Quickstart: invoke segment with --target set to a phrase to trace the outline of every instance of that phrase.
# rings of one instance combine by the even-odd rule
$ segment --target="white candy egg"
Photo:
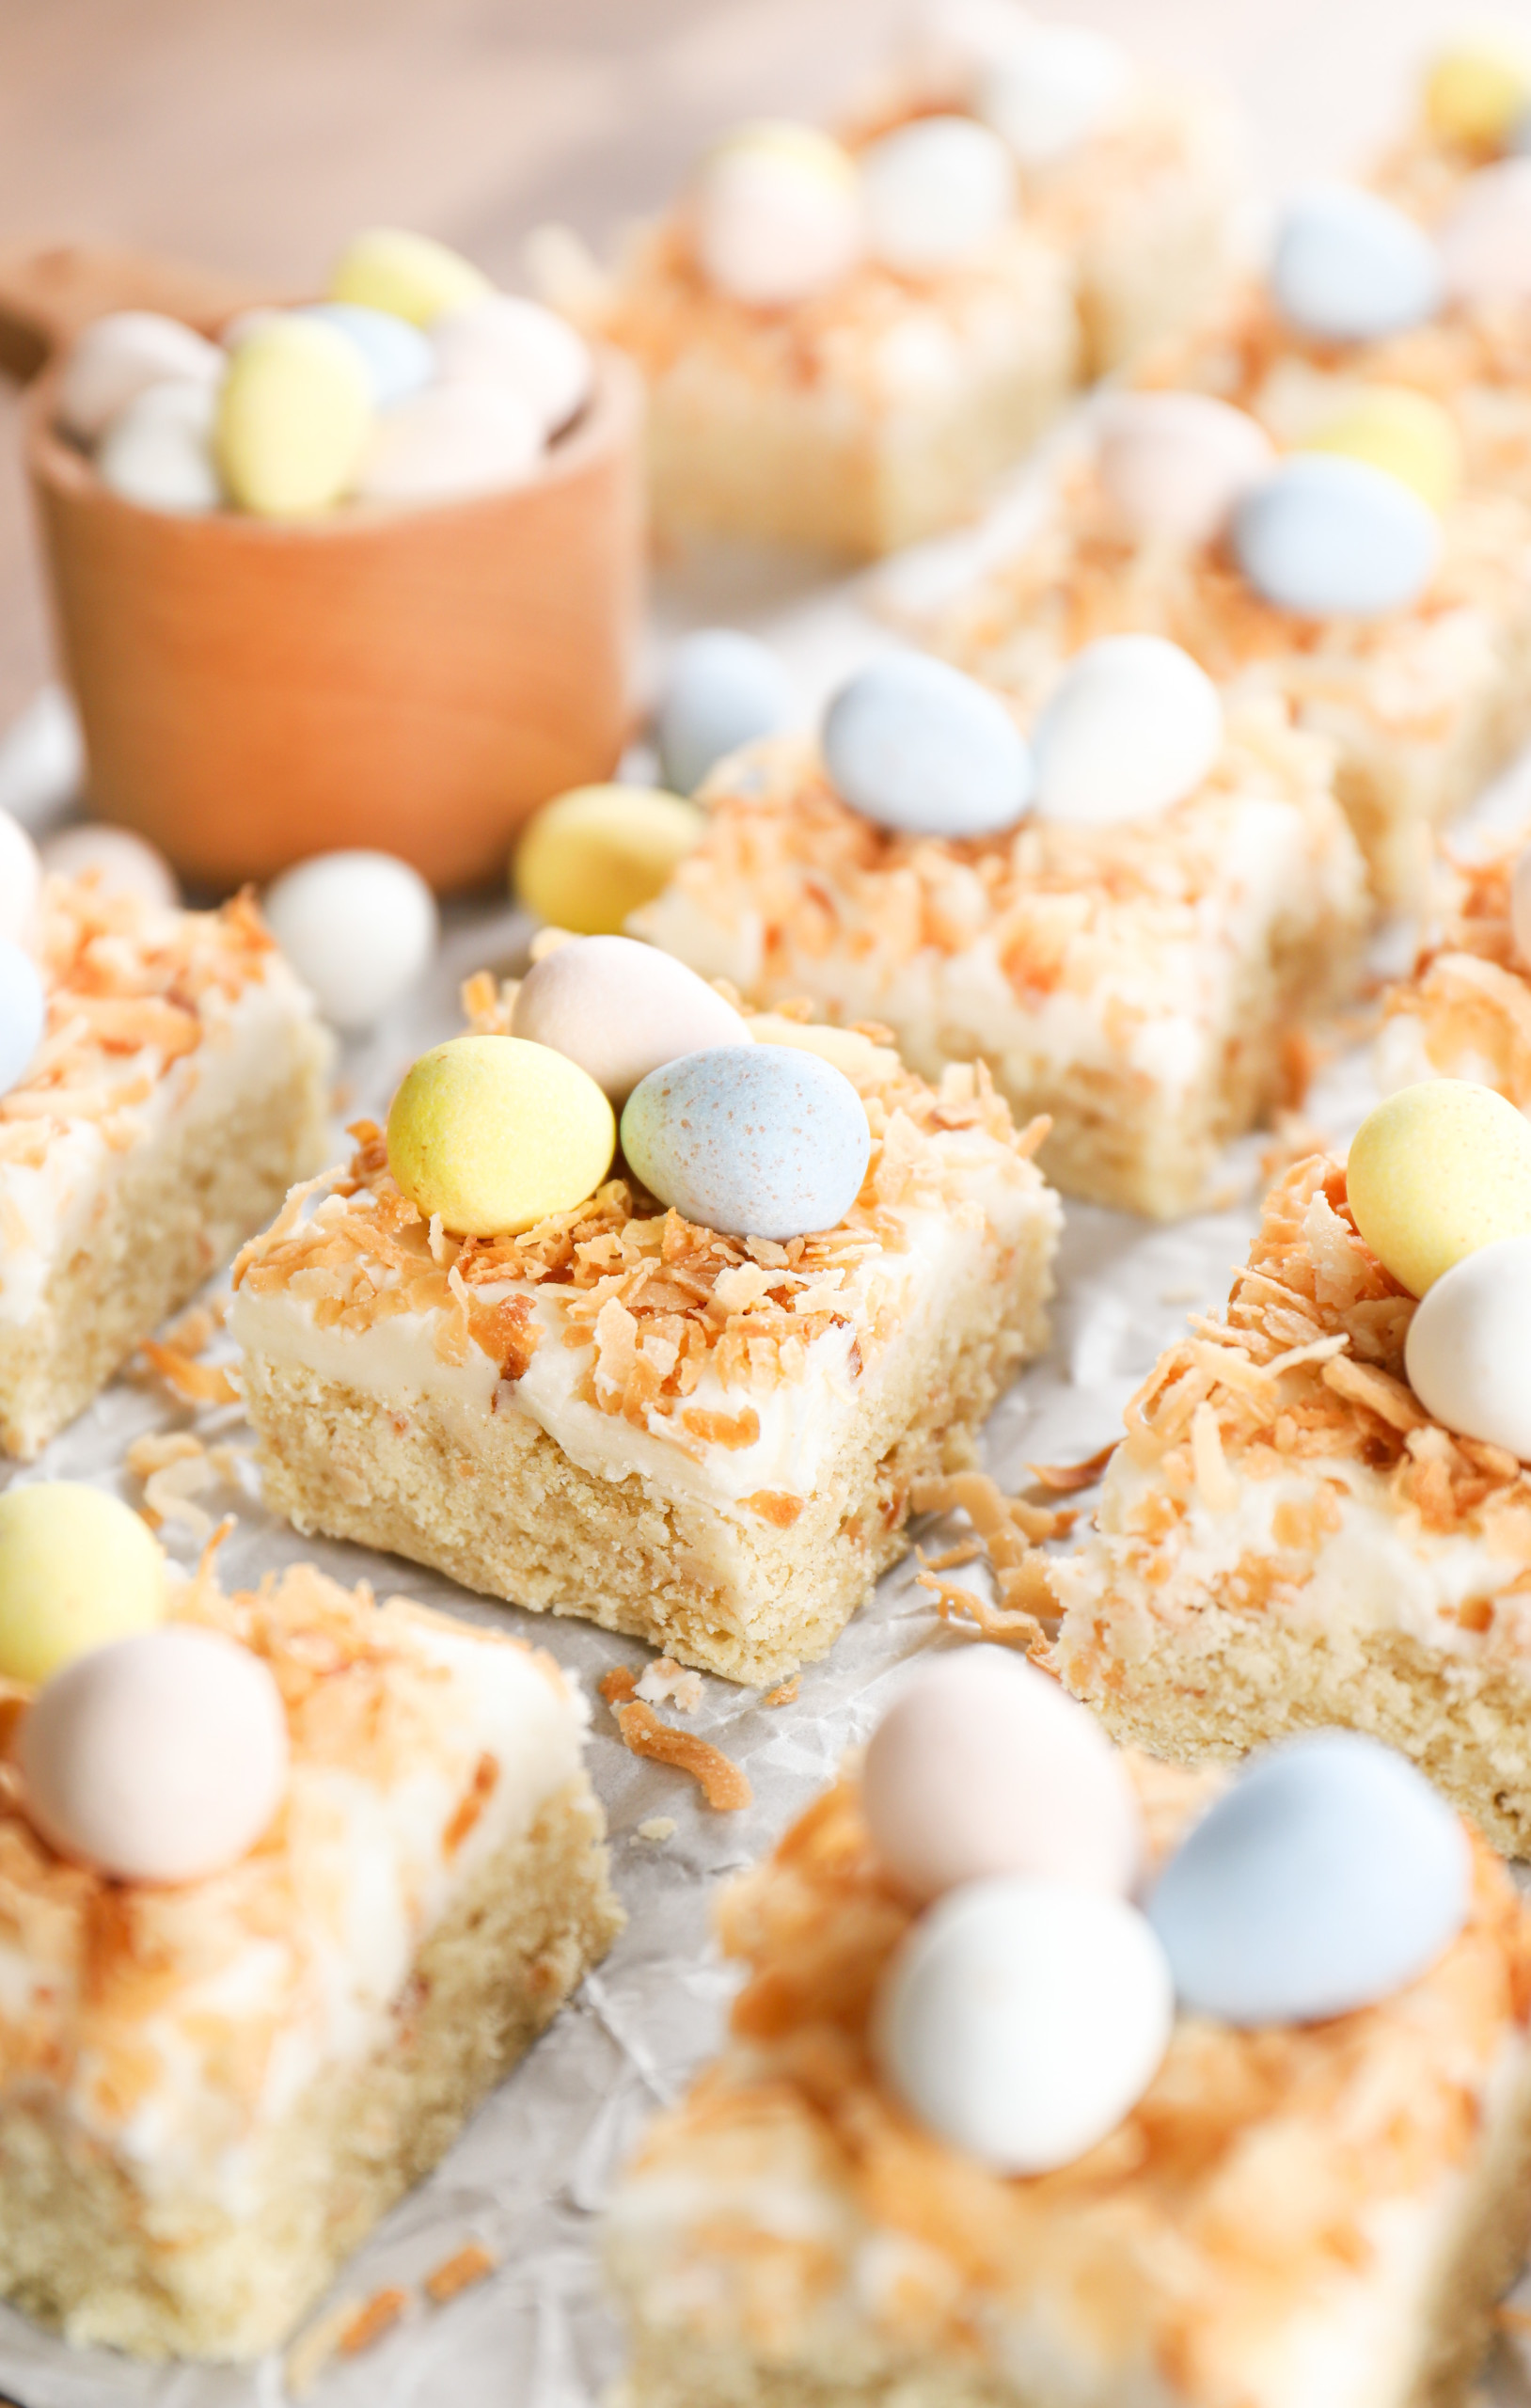
[[[519,296],[497,293],[437,320],[431,329],[438,375],[446,382],[507,385],[531,405],[547,438],[570,422],[589,399],[594,368],[590,346],[575,327],[544,305]]]
[[[1531,158],[1516,157],[1486,166],[1467,179],[1440,231],[1439,244],[1448,291],[1455,299],[1471,304],[1523,301],[1531,293]]]
[[[869,248],[892,269],[919,274],[966,258],[982,249],[1014,217],[1018,182],[1012,156],[997,134],[967,118],[941,116],[915,120],[868,145],[860,161]]]
[[[46,1028],[47,1004],[39,971],[33,958],[11,941],[0,939],[0,1097],[6,1094],[24,1077],[36,1054]]]
[[[24,945],[31,935],[42,875],[39,850],[27,832],[12,815],[0,808],[0,939]]]
[[[1082,25],[1028,24],[980,75],[975,98],[979,115],[1000,135],[1024,167],[1042,167],[1061,158],[1102,127],[1118,107],[1133,78],[1130,60],[1122,46],[1106,35]]]
[[[45,1839],[61,1853],[123,1880],[177,1885],[201,1879],[238,1861],[259,1841],[280,1806],[288,1777],[288,1725],[276,1682],[262,1659],[213,1630],[182,1624],[142,1633],[82,1654],[40,1687],[22,1722],[16,1751],[27,1815]]]
[[[504,385],[461,383],[434,385],[378,417],[355,488],[359,499],[375,501],[442,500],[522,484],[535,473],[543,455],[544,427],[538,413],[526,397]]]
[[[1092,1715],[1049,1677],[1002,1647],[969,1645],[922,1671],[884,1716],[869,1742],[862,1775],[862,1805],[876,1852],[906,1888],[923,1900],[996,1874],[1038,1875],[1113,1893],[1126,1893],[1136,1878],[1142,1853],[1141,1815],[1121,1759]]]
[[[875,2042],[885,2074],[907,2106],[939,2136],[1002,2174],[1038,2175],[1073,2162],[1111,2133],[1142,2098],[1162,2060],[1174,2020],[1174,1990],[1163,1950],[1141,1912],[1119,1898],[1049,1879],[1012,1877],[975,1882],[948,1895],[915,1925],[890,1964],[877,2005]]]
[[[1083,649],[1067,668],[1038,718],[1033,735],[1037,809],[1046,817],[1085,826],[1108,825],[1164,810],[1195,790],[1215,765],[1224,737],[1222,703],[1211,679],[1182,649],[1163,639],[1144,634],[1105,638]]]
[[[742,301],[760,307],[785,306],[835,285],[856,265],[864,246],[863,208],[859,178],[847,153],[829,137],[806,126],[774,122],[747,127],[717,146],[702,161],[690,197],[693,237],[699,262],[713,284]]]
[[[216,387],[227,362],[220,348],[178,321],[150,311],[112,312],[87,326],[74,343],[60,376],[55,403],[60,426],[82,442],[93,444],[123,408],[148,388],[168,382]]]
[[[315,856],[282,874],[266,893],[264,910],[271,930],[294,971],[314,994],[325,1018],[345,1031],[368,1029],[418,980],[434,956],[440,932],[436,906],[429,886],[408,863],[387,853],[357,849]]]
[[[219,509],[224,498],[213,448],[217,389],[212,384],[182,381],[150,386],[115,416],[95,453],[95,466],[102,482],[121,497],[143,507],[191,516]]]
[[[752,1040],[743,1016],[688,966],[655,948],[622,936],[597,935],[564,943],[535,963],[518,988],[511,1022],[512,1036],[551,1047],[579,1064],[619,1108],[648,1073],[686,1054]]]
[[[1097,471],[1104,490],[1125,526],[1136,536],[1163,538],[1192,547],[1209,542],[1223,530],[1239,498],[1273,467],[1276,454],[1270,437],[1253,416],[1211,396],[1189,392],[1145,392],[1116,396],[1104,408],[1097,446]]]
[[[1512,875],[1510,890],[1510,918],[1516,951],[1523,965],[1531,969],[1531,845],[1517,859]]]
[[[1512,1236],[1492,1243],[1462,1258],[1432,1283],[1414,1312],[1406,1341],[1405,1359],[1409,1381],[1430,1417],[1459,1434],[1500,1447],[1525,1462],[1531,1456],[1531,1237]]]
[[[174,908],[180,901],[179,884],[170,864],[153,845],[129,830],[104,824],[87,823],[66,828],[47,840],[41,849],[42,867],[47,872],[72,879],[92,879],[104,894],[132,896],[152,907]]]

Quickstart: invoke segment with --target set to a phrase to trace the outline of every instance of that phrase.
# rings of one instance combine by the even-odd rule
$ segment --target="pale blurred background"
[[[521,239],[542,218],[561,217],[600,246],[620,218],[665,198],[705,136],[748,114],[829,111],[880,61],[916,0],[0,0],[0,244],[102,239],[175,253],[293,292],[316,283],[339,243],[359,226],[379,221],[419,227],[461,247],[505,285],[518,284]],[[1045,12],[1110,28],[1148,62],[1215,77],[1238,92],[1251,119],[1256,170],[1268,184],[1362,162],[1400,121],[1422,54],[1481,13],[1439,0],[1038,0]],[[0,397],[0,726],[27,700],[45,672],[47,646],[16,448],[13,397]],[[1531,0],[1501,0],[1492,18],[1531,29]]]

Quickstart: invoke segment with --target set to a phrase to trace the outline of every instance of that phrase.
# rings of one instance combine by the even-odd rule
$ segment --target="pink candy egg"
[[[875,1847],[900,1883],[923,1901],[987,1876],[1030,1874],[1120,1895],[1133,1887],[1142,1856],[1141,1818],[1133,1791],[1114,1749],[1088,1711],[1045,1675],[1004,1649],[980,1644],[941,1658],[921,1673],[886,1714],[869,1743],[862,1776],[862,1805]]]
[[[103,824],[88,823],[67,828],[47,840],[40,850],[44,871],[72,879],[92,879],[105,895],[131,896],[155,908],[174,908],[180,901],[178,883],[169,863],[154,846],[129,831]]]
[[[1438,240],[1448,291],[1454,299],[1470,304],[1512,303],[1531,296],[1531,158],[1516,157],[1487,166],[1467,179]]]
[[[268,1828],[282,1799],[288,1776],[288,1725],[275,1680],[261,1658],[215,1631],[174,1624],[101,1647],[78,1657],[41,1687],[23,1720],[16,1750],[27,1815],[43,1838],[62,1855],[118,1878],[162,1885],[193,1882],[225,1868],[247,1853]]]
[[[1106,406],[1097,441],[1097,472],[1111,502],[1129,530],[1137,536],[1157,536],[1189,545],[1207,543],[1221,531],[1239,499],[1274,466],[1275,451],[1264,429],[1247,413],[1212,397],[1188,392],[1126,394]]]

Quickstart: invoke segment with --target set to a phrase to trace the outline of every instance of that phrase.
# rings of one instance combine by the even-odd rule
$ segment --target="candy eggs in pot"
[[[1017,39],[1000,45],[978,79],[975,98],[978,113],[999,134],[1023,167],[1042,168],[1061,159],[1105,124],[1119,106],[1132,81],[1131,62],[1121,45],[1105,34],[1082,25],[1026,24]]]
[[[39,1683],[88,1650],[158,1624],[166,1608],[164,1560],[155,1539],[140,1517],[108,1492],[76,1482],[50,1481],[12,1485],[0,1496],[0,1676]]]
[[[371,377],[355,345],[343,333],[313,317],[291,312],[255,329],[233,352],[218,394],[213,443],[219,470],[233,500],[244,510],[270,517],[297,517],[324,510],[350,492],[360,465],[373,419]]]
[[[125,407],[150,386],[194,383],[212,390],[221,379],[226,363],[221,348],[179,321],[152,311],[111,312],[91,322],[78,336],[60,372],[55,405],[59,425],[78,441],[93,444]]]
[[[408,398],[433,381],[436,364],[432,340],[402,316],[381,309],[342,301],[311,305],[298,313],[303,317],[333,327],[355,345],[368,373],[374,407],[384,411]]]
[[[1097,467],[1101,484],[1122,521],[1133,534],[1192,546],[1208,542],[1222,531],[1239,499],[1274,466],[1275,451],[1263,427],[1248,413],[1207,394],[1165,392],[1116,395],[1105,407],[1097,442]]]
[[[1216,763],[1223,742],[1223,707],[1216,688],[1201,668],[1180,647],[1154,635],[1128,635],[1101,639],[1077,655],[1054,688],[1033,729],[1037,809],[1043,817],[1089,826],[1108,825],[1165,809],[1197,789]]]
[[[1377,340],[1424,323],[1440,309],[1444,289],[1441,261],[1431,237],[1393,204],[1358,187],[1335,183],[1314,186],[1288,205],[1278,230],[1269,278],[1272,297],[1287,320],[1301,331],[1324,341],[1349,342]]]
[[[1022,1877],[977,1881],[948,1894],[911,1928],[889,1966],[876,2010],[875,2047],[886,2078],[908,2107],[939,2136],[1004,2175],[1035,2175],[1071,2162],[1106,2137],[1138,2103],[1162,2061],[1174,2022],[1174,1988],[1163,1951],[1141,1912],[1120,1898],[1049,1879]]]
[[[1030,803],[1033,787],[1032,755],[1010,713],[997,695],[943,661],[911,652],[893,652],[873,662],[838,689],[826,713],[821,737],[827,774],[846,803],[892,832],[957,838],[993,833],[1016,824]]]
[[[45,1683],[22,1720],[16,1751],[27,1817],[58,1852],[117,1878],[151,1884],[182,1884],[206,1877],[238,1861],[262,1837],[281,1803],[288,1779],[288,1731],[280,1695],[269,1668],[254,1653],[213,1630],[178,1624],[96,1649]]]
[[[1531,1458],[1531,1233],[1495,1241],[1463,1257],[1429,1286],[1411,1322],[1404,1349],[1410,1385],[1429,1417],[1456,1434],[1498,1447],[1527,1463]]]
[[[95,453],[95,471],[111,490],[137,505],[191,516],[219,508],[225,497],[213,450],[217,390],[208,383],[161,383],[145,388],[114,418]]]
[[[445,501],[525,483],[534,475],[544,454],[543,428],[529,401],[506,386],[464,383],[434,385],[386,412],[376,420],[355,476],[354,488],[358,500],[396,502]]]
[[[618,1109],[648,1073],[687,1054],[751,1041],[750,1028],[738,1011],[691,969],[676,958],[623,936],[597,935],[563,943],[534,965],[517,990],[511,1023],[512,1036],[553,1048],[581,1066]]]
[[[1322,2020],[1376,2004],[1425,1972],[1461,1927],[1471,1900],[1471,1849],[1458,1818],[1421,1773],[1400,1755],[1356,1731],[1327,1731],[1277,1747],[1252,1760],[1181,1842],[1153,1886],[1146,1912],[1166,1954],[1182,2005],[1243,2026]]]
[[[871,1134],[860,1096],[843,1072],[816,1054],[752,1041],[692,1054],[651,1073],[632,1091],[621,1118],[622,1147],[636,1174],[656,1197],[694,1222],[725,1234],[786,1240],[834,1227],[856,1201],[870,1160]]]
[[[896,271],[917,275],[939,269],[981,251],[1013,218],[1017,203],[1017,179],[1012,156],[997,134],[968,118],[943,116],[918,119],[870,143],[859,158],[868,246],[874,256]]]
[[[128,830],[103,823],[83,823],[65,828],[46,840],[40,851],[44,871],[72,879],[91,879],[104,895],[130,895],[152,908],[174,908],[180,901],[179,886],[170,864],[153,845]]]
[[[46,998],[38,968],[31,956],[10,940],[0,938],[0,1096],[4,1096],[24,1077],[41,1043],[47,1022]]]
[[[1468,305],[1523,302],[1531,293],[1531,159],[1518,156],[1481,169],[1464,183],[1442,226],[1439,238],[1447,288],[1454,298]]]
[[[41,882],[42,871],[38,849],[29,833],[12,815],[0,808],[0,939],[23,944],[32,930]]]
[[[744,128],[714,147],[699,167],[690,199],[690,220],[697,259],[711,283],[746,304],[769,308],[803,300],[841,281],[858,262],[864,246],[862,199],[855,166],[846,152],[829,137],[805,125],[770,121]]]
[[[1419,1298],[1461,1259],[1504,1238],[1531,1235],[1531,1128],[1514,1105],[1489,1087],[1465,1080],[1436,1078],[1399,1089],[1367,1114],[1350,1145],[1347,1174],[1349,1200],[1358,1231],[1379,1259],[1404,1289]]]
[[[393,856],[366,849],[322,854],[293,866],[275,881],[264,897],[264,914],[275,937],[300,978],[311,989],[325,1018],[343,1030],[355,1031],[371,1027],[418,982],[434,955],[440,930],[434,897],[417,871]]]
[[[436,321],[431,331],[436,373],[447,382],[500,383],[516,391],[534,411],[545,437],[550,438],[570,423],[590,398],[594,369],[590,347],[578,331],[549,309],[523,297],[497,293]]]
[[[331,277],[329,299],[393,314],[421,328],[430,327],[448,313],[468,308],[490,295],[493,289],[487,277],[461,255],[431,237],[401,229],[371,229],[356,236],[342,254]]]
[[[1137,1877],[1143,1847],[1139,1806],[1119,1755],[1091,1714],[1047,1676],[1002,1647],[967,1646],[921,1671],[884,1715],[868,1745],[861,1778],[862,1807],[876,1853],[904,1888],[923,1901],[986,1877],[1027,1874],[1116,1894],[1128,1893]]]
[[[663,791],[614,784],[576,788],[549,802],[529,822],[512,862],[512,877],[518,899],[545,923],[583,935],[621,933],[630,914],[660,894],[677,864],[700,841],[706,822],[693,803]]]
[[[792,688],[775,654],[757,639],[731,628],[709,628],[684,638],[671,657],[655,720],[655,735],[665,783],[681,795],[693,795],[718,761],[745,742],[779,733],[791,722],[796,705]]]
[[[452,1039],[419,1057],[401,1083],[387,1117],[387,1161],[398,1186],[427,1219],[439,1214],[448,1232],[460,1237],[515,1235],[554,1212],[570,1210],[591,1196],[607,1174],[615,1149],[616,1121],[605,1094],[577,1064],[550,1047],[511,1037],[475,1036]]]
[[[1424,594],[1438,565],[1443,547],[1439,518],[1416,493],[1370,461],[1314,452],[1291,457],[1239,504],[1234,523],[1234,547],[1240,569],[1255,590],[1274,606],[1303,616],[1375,618],[1411,606]]]

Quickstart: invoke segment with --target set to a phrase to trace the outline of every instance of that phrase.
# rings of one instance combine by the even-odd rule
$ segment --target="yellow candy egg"
[[[705,814],[690,802],[660,790],[613,784],[576,788],[550,802],[529,823],[512,863],[513,888],[523,904],[546,923],[584,935],[622,933],[628,914],[659,895],[678,863],[697,845],[705,825]]]
[[[1476,152],[1493,153],[1505,149],[1519,119],[1531,105],[1531,55],[1508,43],[1482,42],[1447,51],[1437,58],[1427,78],[1424,99],[1426,120],[1438,139]]]
[[[1491,1088],[1463,1080],[1435,1080],[1400,1089],[1367,1115],[1349,1148],[1348,1180],[1350,1206],[1360,1233],[1387,1270],[1416,1298],[1462,1259],[1503,1238],[1531,1234],[1531,1127],[1513,1104]]]
[[[1454,498],[1461,477],[1461,448],[1456,426],[1446,411],[1426,394],[1397,387],[1376,387],[1365,392],[1344,413],[1306,439],[1302,448],[1344,454],[1382,469],[1417,493],[1432,510],[1443,511]]]
[[[283,314],[260,325],[236,349],[220,390],[213,444],[226,485],[237,504],[253,513],[273,517],[301,516],[329,508],[349,491],[359,467],[373,420],[369,374],[358,348],[335,328],[312,318]]]
[[[569,1058],[545,1045],[488,1034],[456,1038],[435,1048],[414,1063],[394,1098],[387,1123],[388,1164],[402,1192],[427,1216],[439,1213],[445,1229],[459,1237],[516,1235],[550,1214],[573,1209],[592,1194],[608,1169],[615,1150],[616,1124],[610,1102],[592,1078]]]
[[[154,1536],[136,1513],[111,1494],[86,1484],[57,1481],[12,1486],[0,1498],[0,1676],[39,1684],[73,1659],[104,1644],[154,1627],[166,1618],[166,1599],[164,1559]]]
[[[332,276],[329,299],[384,311],[425,328],[449,312],[467,308],[488,297],[495,288],[476,266],[433,238],[395,229],[373,229],[359,234],[344,252]]]

